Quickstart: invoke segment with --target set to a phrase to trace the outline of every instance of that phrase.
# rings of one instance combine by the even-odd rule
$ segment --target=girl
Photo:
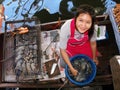
[[[94,10],[91,6],[87,5],[82,5],[80,6],[79,6],[76,12],[76,14],[74,18],[66,21],[62,26],[61,28],[60,37],[60,51],[62,58],[60,61],[61,66],[63,67],[67,64],[71,71],[74,76],[76,76],[78,71],[75,69],[74,69],[72,65],[71,66],[70,57],[71,57],[78,54],[83,54],[88,56],[93,59],[93,60],[97,65],[98,63],[98,61],[96,55],[96,35],[94,33],[94,16],[95,18]]]

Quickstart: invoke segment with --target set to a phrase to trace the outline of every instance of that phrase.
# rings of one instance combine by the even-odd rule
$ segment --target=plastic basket
[[[76,56],[70,58],[71,63],[73,63],[75,60],[81,60],[84,59],[91,66],[89,67],[91,71],[90,71],[91,73],[88,74],[84,80],[80,81],[75,80],[73,77],[72,78],[69,71],[70,71],[67,65],[66,65],[66,68],[65,68],[65,74],[66,74],[66,76],[73,84],[76,84],[76,85],[83,86],[88,84],[93,81],[93,79],[95,78],[96,75],[96,65],[91,58],[88,57],[89,56],[83,55],[84,54],[76,55]],[[85,76],[86,72],[88,71],[86,70],[86,72],[83,73]],[[82,62],[82,63],[85,63],[85,62]],[[78,70],[78,73],[79,73],[79,70]],[[82,70],[80,71],[81,72]],[[74,67],[74,66],[73,66]],[[87,68],[86,68],[87,69]]]

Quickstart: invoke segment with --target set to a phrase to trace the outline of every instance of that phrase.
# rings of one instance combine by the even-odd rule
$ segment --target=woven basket
[[[120,55],[117,55],[113,57],[110,59],[110,65],[112,74],[112,78],[114,87],[114,90],[120,90],[120,63],[118,62],[120,59]]]

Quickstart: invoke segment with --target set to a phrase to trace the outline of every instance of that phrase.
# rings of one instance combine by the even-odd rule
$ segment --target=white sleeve
[[[95,31],[94,31],[93,35],[90,40],[91,41],[96,41],[97,39],[97,35]]]
[[[94,26],[95,28],[93,35],[90,40],[91,41],[96,41],[97,39],[97,31],[95,30],[99,27],[96,25]]]
[[[59,47],[63,49],[66,49],[67,45],[67,42],[69,38],[70,34],[70,26],[71,20],[67,20],[62,26],[60,32],[60,45],[59,43],[60,46]]]

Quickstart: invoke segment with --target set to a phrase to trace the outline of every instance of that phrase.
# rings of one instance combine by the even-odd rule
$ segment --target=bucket
[[[82,86],[89,84],[91,82],[92,82],[96,75],[96,65],[93,61],[92,59],[85,55],[81,54],[74,56],[70,58],[71,63],[76,70],[78,70],[78,75],[77,76],[73,76],[71,72],[70,71],[69,67],[66,65],[65,70],[66,78],[67,76],[68,80],[70,80],[73,84],[77,85]]]

